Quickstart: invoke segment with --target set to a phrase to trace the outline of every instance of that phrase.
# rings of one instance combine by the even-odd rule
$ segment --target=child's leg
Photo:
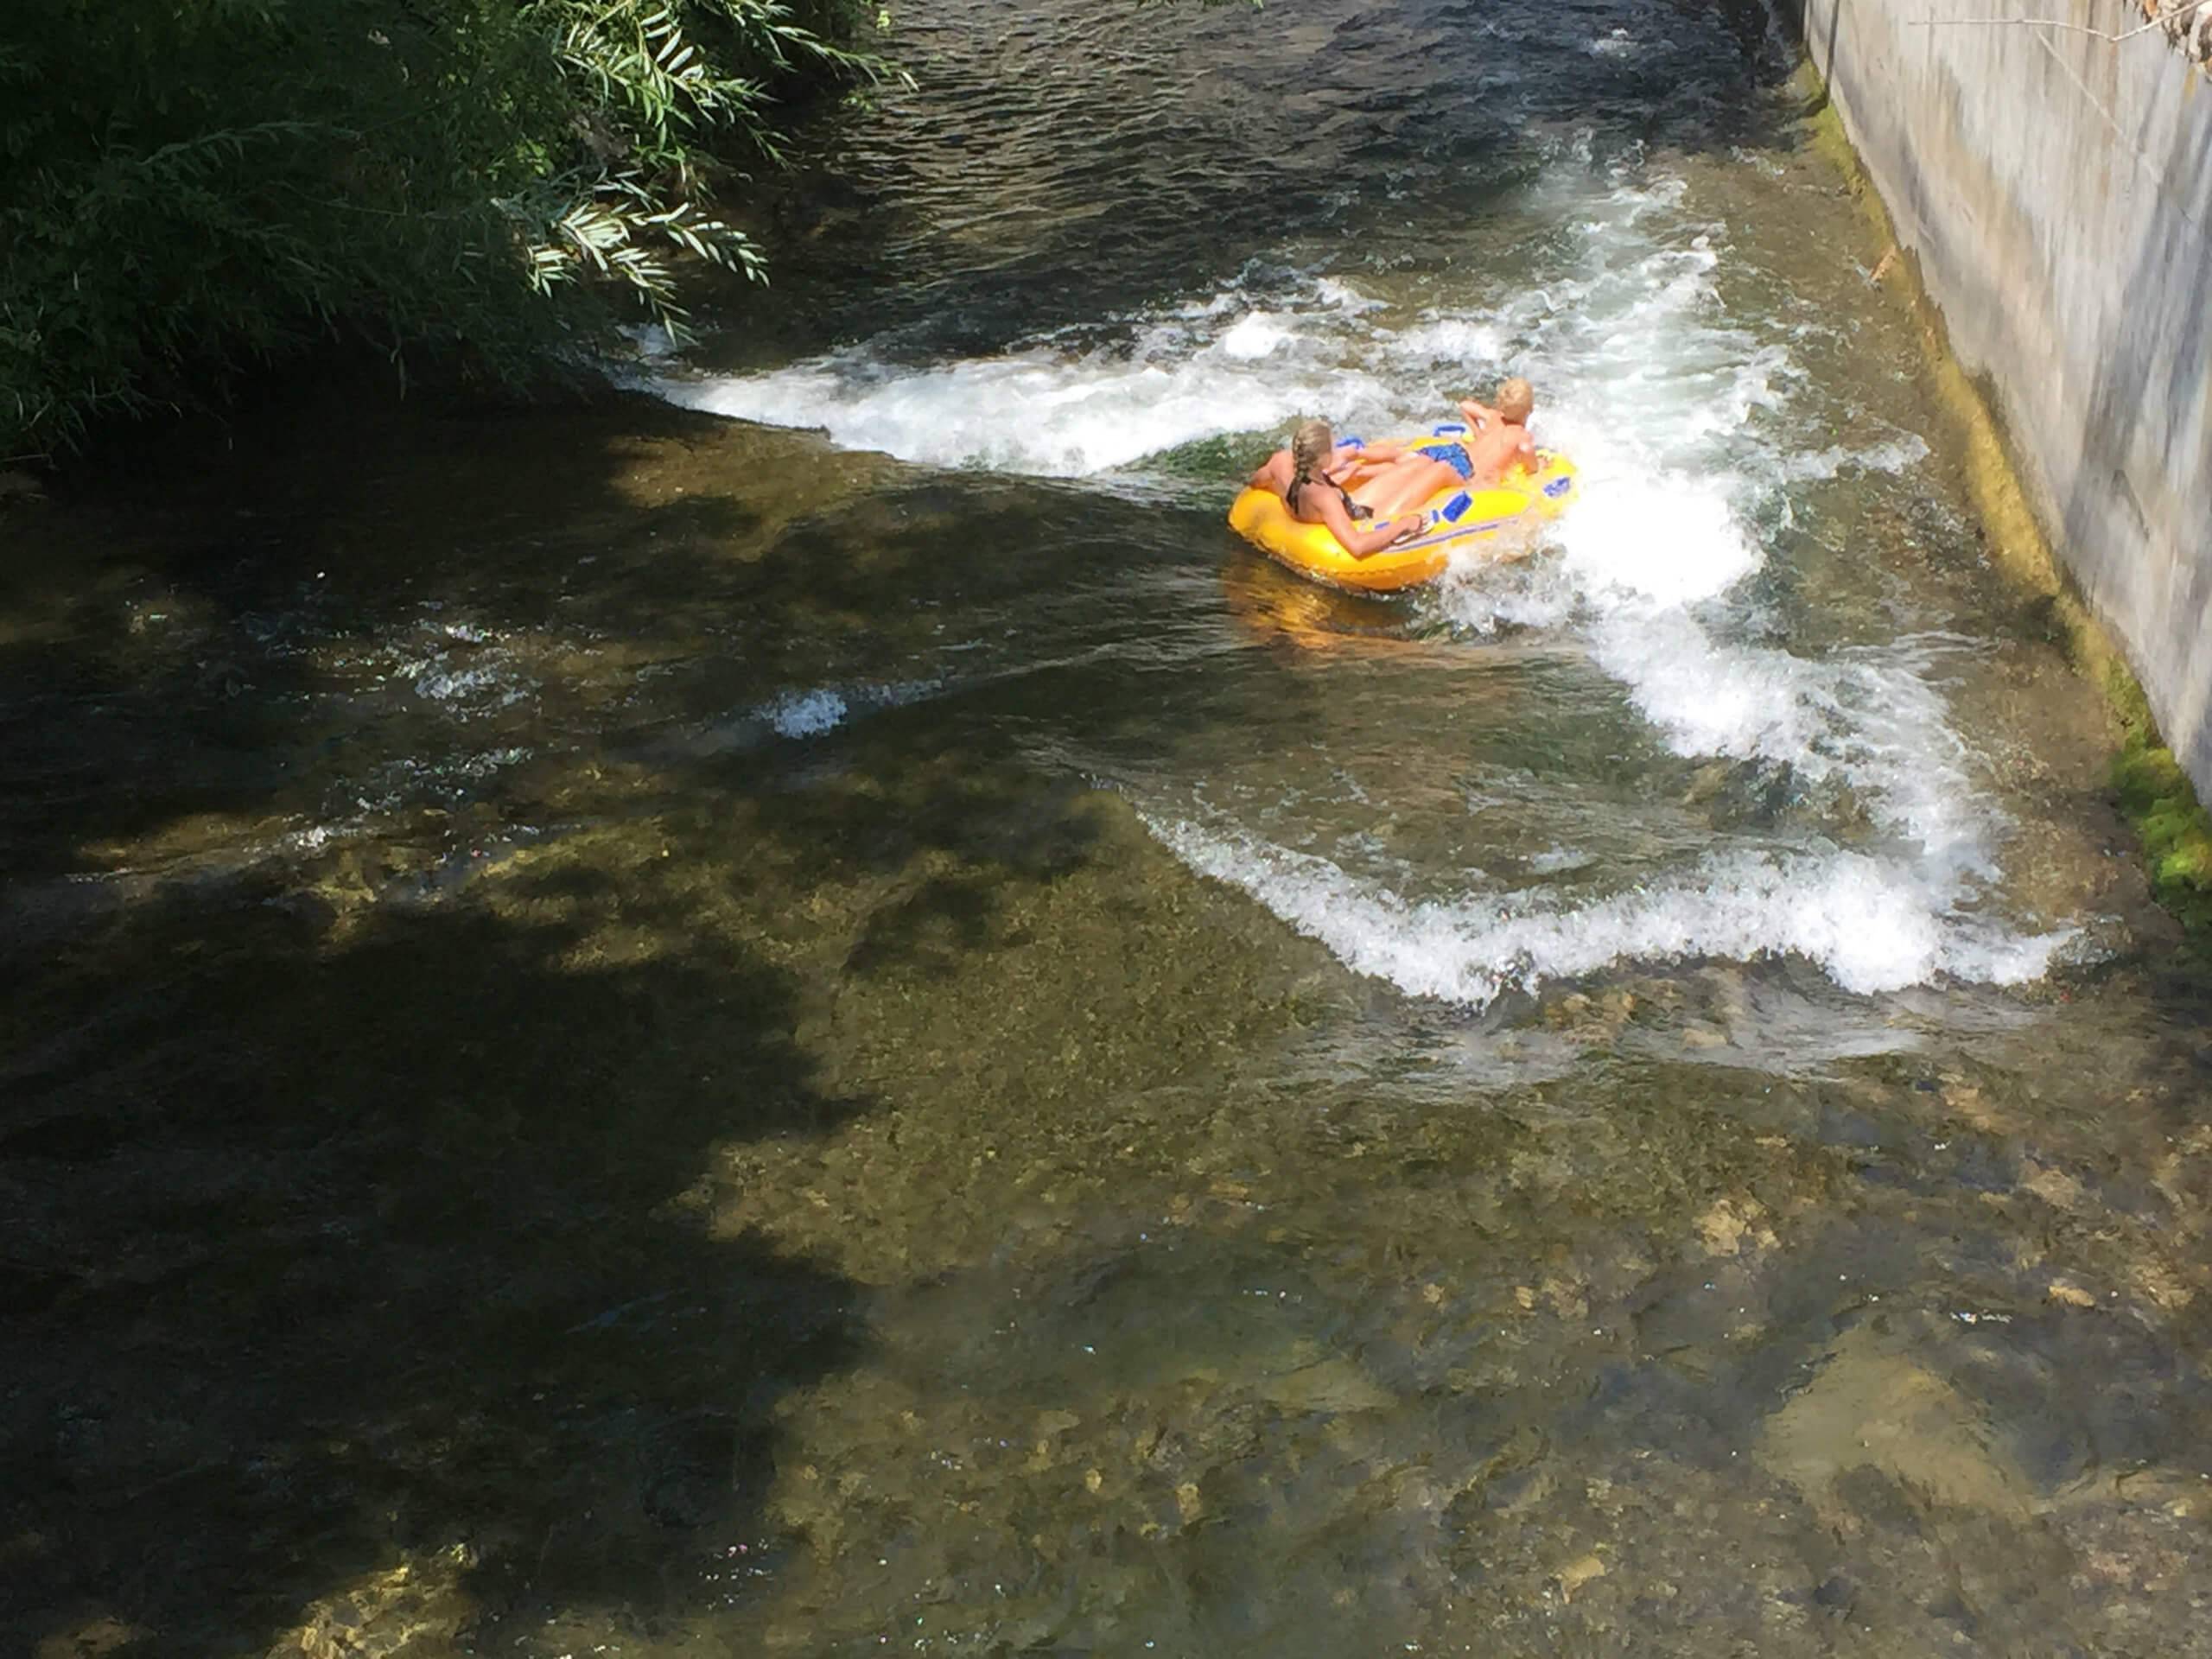
[[[1462,480],[1458,471],[1447,463],[1419,455],[1409,455],[1382,468],[1354,489],[1354,499],[1372,508],[1378,518],[1390,518],[1419,506],[1443,490],[1461,486]]]

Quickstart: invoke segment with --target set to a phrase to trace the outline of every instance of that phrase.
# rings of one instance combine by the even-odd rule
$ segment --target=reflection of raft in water
[[[1448,488],[1422,505],[1427,523],[1421,535],[1361,559],[1354,557],[1326,527],[1294,519],[1279,494],[1249,487],[1238,496],[1229,514],[1231,527],[1278,561],[1317,581],[1344,588],[1375,592],[1395,591],[1427,582],[1443,574],[1455,556],[1464,556],[1509,530],[1554,519],[1574,498],[1576,486],[1573,463],[1550,451],[1539,451],[1536,471],[1516,473],[1489,488]],[[1465,434],[1464,425],[1446,423],[1420,437],[1396,440],[1408,448]],[[1526,549],[1518,542],[1499,550],[1495,556],[1515,557]]]

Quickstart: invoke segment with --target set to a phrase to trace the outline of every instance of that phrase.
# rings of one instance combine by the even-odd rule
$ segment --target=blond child
[[[1495,406],[1465,398],[1457,406],[1471,429],[1465,435],[1440,437],[1416,446],[1374,477],[1374,486],[1364,493],[1378,512],[1402,512],[1456,486],[1476,488],[1490,487],[1516,468],[1535,469],[1538,454],[1526,424],[1533,410],[1533,391],[1528,381],[1516,376],[1497,388]]]

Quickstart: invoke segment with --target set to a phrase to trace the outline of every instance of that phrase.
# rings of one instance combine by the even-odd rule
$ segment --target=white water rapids
[[[1840,803],[1834,833],[1732,833],[1605,880],[1601,855],[1543,836],[1459,868],[1376,857],[1374,836],[1335,821],[1300,822],[1263,772],[1220,757],[1204,777],[1116,776],[1159,840],[1193,869],[1238,887],[1353,968],[1417,995],[1468,1003],[1627,962],[1796,954],[1853,993],[1881,992],[1939,977],[2011,984],[2039,976],[2075,932],[1994,905],[2006,823],[1948,715],[1945,674],[1973,642],[1907,626],[1877,642],[1802,645],[1777,633],[1755,592],[1801,491],[1840,478],[1891,475],[1906,486],[1929,452],[1919,435],[1862,418],[1809,382],[1794,348],[1822,322],[1804,315],[1738,315],[1726,300],[1730,227],[1696,209],[1682,179],[1641,161],[1597,168],[1569,145],[1535,189],[1542,213],[1567,228],[1519,278],[1471,276],[1463,296],[1415,291],[1330,258],[1145,311],[1111,328],[1035,339],[995,357],[896,365],[864,345],[766,373],[660,378],[664,396],[723,416],[825,430],[833,442],[934,466],[1125,481],[1182,447],[1230,435],[1276,435],[1300,416],[1326,411],[1344,431],[1379,432],[1441,417],[1450,397],[1523,372],[1539,387],[1538,436],[1581,463],[1583,493],[1543,556],[1516,567],[1466,567],[1418,602],[1428,626],[1446,626],[1472,652],[1498,635],[1556,642],[1611,680],[1650,738],[1680,758],[1764,767],[1802,796]],[[1485,871],[1514,868],[1541,880],[1505,882]]]

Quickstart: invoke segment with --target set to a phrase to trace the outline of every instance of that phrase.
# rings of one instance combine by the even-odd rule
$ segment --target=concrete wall
[[[2071,21],[2117,35],[2143,20],[2124,0],[1799,0],[1804,37],[1858,153],[1945,319],[1955,354],[1989,386],[2013,443],[2031,501],[2090,605],[2118,638],[2141,679],[2163,732],[2208,802],[2212,802],[2212,86],[2156,30],[2116,45],[2089,34],[2047,27],[1925,25],[1926,20],[2014,16]]]

